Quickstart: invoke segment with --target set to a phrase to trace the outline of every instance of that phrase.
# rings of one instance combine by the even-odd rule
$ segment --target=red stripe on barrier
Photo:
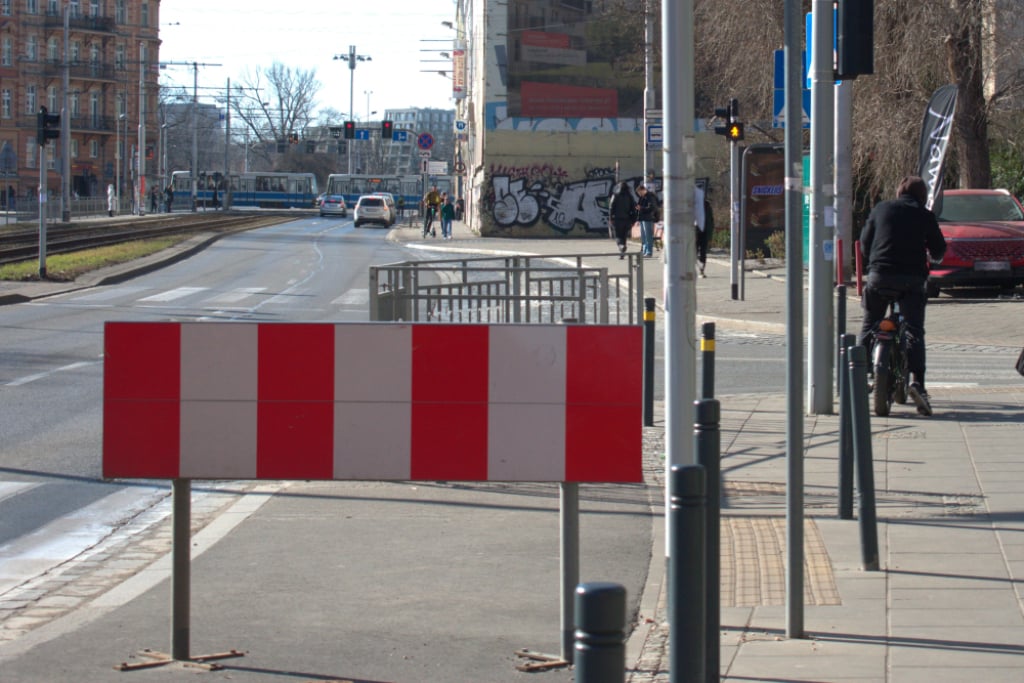
[[[488,327],[480,325],[419,325],[412,329],[412,345],[411,477],[421,480],[487,480]]]
[[[105,355],[104,388],[103,477],[154,478],[177,478],[179,471],[180,326],[175,323],[108,323],[105,327],[104,351]]]
[[[589,326],[570,326],[567,331],[566,426],[566,481],[642,482],[642,328],[638,326],[613,326],[596,328]]]
[[[333,469],[334,327],[330,324],[278,324],[259,326],[257,437],[257,477],[262,478],[311,479],[332,479]]]

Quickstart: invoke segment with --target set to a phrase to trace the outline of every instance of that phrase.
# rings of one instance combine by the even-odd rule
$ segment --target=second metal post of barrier
[[[706,591],[706,485],[704,468],[699,465],[682,466],[674,465],[670,472],[670,507],[669,594],[668,617],[670,628],[669,647],[670,665],[670,683],[705,683],[707,667],[706,656],[705,619],[707,598]]]
[[[702,362],[701,370],[702,374],[702,387],[701,398],[708,399],[714,397],[715,371],[715,322],[702,323],[702,333],[700,346]]]
[[[848,359],[851,411],[853,422],[853,442],[856,465],[857,485],[859,502],[858,509],[863,569],[869,571],[879,569],[879,556],[877,531],[869,407],[866,376],[867,360],[866,350],[863,346],[857,345],[848,348]]]
[[[655,364],[655,298],[644,298],[644,305],[643,323],[644,337],[643,390],[643,426],[654,426],[654,386]]]
[[[854,459],[852,434],[853,428],[851,409],[851,396],[848,366],[849,349],[856,344],[856,336],[851,334],[842,334],[839,338],[839,359],[838,366],[841,371],[838,376],[839,398],[839,429],[838,444],[839,448],[838,459],[839,466],[838,477],[838,518],[846,520],[853,520]]]

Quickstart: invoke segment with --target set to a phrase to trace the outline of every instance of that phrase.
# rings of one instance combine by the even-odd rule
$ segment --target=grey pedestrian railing
[[[633,253],[621,261],[616,254],[531,255],[493,256],[417,261],[371,266],[369,276],[370,319],[374,321],[483,323],[553,323],[564,322],[614,324],[639,324],[643,320],[643,259]],[[610,262],[611,266],[584,265],[584,259],[591,263]]]

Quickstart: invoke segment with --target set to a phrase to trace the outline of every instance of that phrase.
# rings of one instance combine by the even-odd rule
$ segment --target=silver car
[[[367,223],[378,223],[385,227],[389,227],[393,221],[393,214],[384,197],[371,195],[363,195],[358,200],[354,212],[354,224],[357,228]]]
[[[319,213],[321,217],[328,215],[338,215],[344,217],[348,216],[348,212],[344,196],[339,194],[325,194],[323,197],[319,206]]]

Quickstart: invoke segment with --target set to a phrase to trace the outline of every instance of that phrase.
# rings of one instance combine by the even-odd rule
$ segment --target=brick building
[[[70,152],[70,189],[80,196],[100,196],[119,175],[123,194],[127,195],[134,172],[130,161],[139,140],[140,80],[145,100],[147,174],[156,172],[157,121],[159,33],[159,0],[0,0],[0,170],[3,186],[21,197],[33,197],[39,182],[40,149],[37,143],[37,114],[42,106],[59,115],[66,105],[70,123],[70,138],[48,142],[43,157],[50,197],[59,196],[61,184],[61,156],[65,144]]]

